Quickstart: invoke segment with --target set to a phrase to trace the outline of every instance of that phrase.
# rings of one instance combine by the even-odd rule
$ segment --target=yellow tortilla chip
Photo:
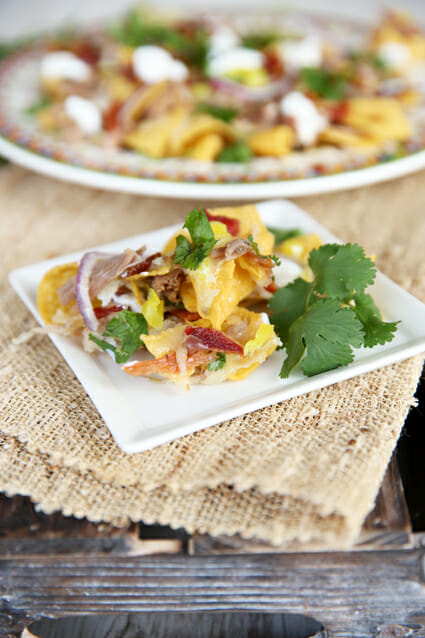
[[[398,101],[393,98],[383,97],[375,97],[371,98],[361,97],[357,97],[347,100],[347,112],[344,118],[344,123],[358,131],[365,136],[373,138],[379,142],[388,140],[403,141],[409,138],[412,134],[412,129],[411,125]]]
[[[192,145],[187,154],[187,157],[201,161],[214,161],[224,147],[225,143],[223,137],[217,133],[210,133],[203,136]]]
[[[177,125],[185,117],[187,110],[185,107],[176,107],[173,111],[165,115],[150,120],[142,121],[135,130],[125,136],[124,143],[129,147],[141,153],[157,159],[162,158],[169,155],[169,146],[170,136]]]
[[[376,140],[370,138],[348,129],[344,127],[330,126],[321,133],[319,137],[319,142],[344,148],[351,147],[363,147],[376,145]]]
[[[62,264],[54,267],[47,272],[43,277],[38,287],[37,300],[38,309],[42,319],[47,324],[60,323],[53,320],[58,311],[61,309],[64,322],[73,316],[69,311],[71,307],[75,304],[75,301],[65,306],[60,303],[57,291],[60,287],[77,274],[78,268],[78,263],[72,262],[73,263]]]
[[[210,134],[216,134],[227,140],[234,140],[234,134],[232,128],[224,122],[207,114],[195,114],[180,120],[179,125],[176,125],[170,138],[169,150],[171,155],[182,155],[196,142],[201,138]]]
[[[237,207],[229,207],[209,209],[209,212],[213,215],[227,217],[239,220],[239,236],[246,239],[251,234],[257,243],[261,253],[265,255],[273,253],[274,239],[273,234],[268,231],[261,218],[255,205],[250,204]]]
[[[254,133],[249,139],[249,145],[254,154],[258,156],[270,156],[279,157],[288,154],[294,145],[295,137],[293,130],[288,125],[279,125]]]

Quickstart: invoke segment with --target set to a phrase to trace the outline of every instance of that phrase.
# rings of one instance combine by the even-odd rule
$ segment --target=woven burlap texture
[[[130,456],[120,451],[78,381],[46,336],[38,336],[25,345],[10,347],[12,338],[36,325],[33,319],[5,282],[0,290],[2,356],[0,429],[3,433],[0,488],[8,493],[28,493],[46,512],[61,508],[65,513],[97,520],[117,521],[130,519],[164,523],[212,533],[253,535],[275,542],[297,539],[325,538],[336,543],[352,542],[371,506],[410,405],[422,364],[422,356],[246,415],[140,454]],[[34,261],[149,230],[181,220],[192,206],[187,202],[172,202],[99,192],[51,181],[9,166],[0,172],[2,281],[9,269]],[[315,217],[343,239],[362,243],[376,257],[379,268],[420,297],[425,298],[422,250],[425,237],[425,225],[417,213],[425,197],[420,175],[364,190],[304,201]],[[417,188],[417,200],[402,198]]]

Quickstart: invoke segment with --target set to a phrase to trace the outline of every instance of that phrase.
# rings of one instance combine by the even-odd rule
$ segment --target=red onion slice
[[[91,300],[89,287],[90,285],[90,278],[93,272],[95,265],[101,260],[111,257],[110,254],[103,253],[94,251],[86,253],[83,257],[78,268],[76,283],[76,298],[81,315],[86,325],[91,331],[95,331],[99,323],[94,311]]]
[[[266,101],[272,99],[278,95],[282,95],[288,91],[290,87],[290,82],[288,78],[270,83],[262,87],[253,88],[233,81],[228,79],[218,78],[211,78],[211,86],[219,91],[232,95],[242,101]]]

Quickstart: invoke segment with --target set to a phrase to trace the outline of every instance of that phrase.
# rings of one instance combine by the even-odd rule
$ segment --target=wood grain
[[[370,638],[385,624],[407,625],[418,615],[425,615],[424,549],[410,550],[377,551],[338,553],[274,554],[266,555],[191,557],[174,555],[169,557],[95,556],[70,556],[6,558],[0,560],[0,589],[3,621],[13,627],[12,637],[29,622],[26,613],[33,619],[44,617],[61,617],[75,614],[130,613],[157,610],[198,610],[229,609],[280,611],[305,614],[321,622],[333,637]]]

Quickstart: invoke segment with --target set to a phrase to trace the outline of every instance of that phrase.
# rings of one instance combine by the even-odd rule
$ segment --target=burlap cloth
[[[301,541],[322,540],[339,547],[353,542],[374,499],[414,395],[423,360],[421,356],[214,426],[144,453],[127,455],[117,447],[89,398],[47,336],[37,336],[22,346],[11,346],[11,339],[35,326],[35,321],[7,284],[6,275],[11,269],[62,253],[82,249],[177,222],[191,209],[191,203],[100,192],[44,178],[8,165],[0,170],[0,255],[0,332],[1,348],[0,489],[9,494],[27,494],[46,513],[61,509],[65,514],[122,525],[129,520],[155,522],[212,534],[238,534],[281,544],[296,539]],[[299,204],[344,241],[357,241],[376,256],[377,266],[398,283],[425,301],[425,214],[425,191],[424,172],[394,182],[351,192],[297,200]]]

